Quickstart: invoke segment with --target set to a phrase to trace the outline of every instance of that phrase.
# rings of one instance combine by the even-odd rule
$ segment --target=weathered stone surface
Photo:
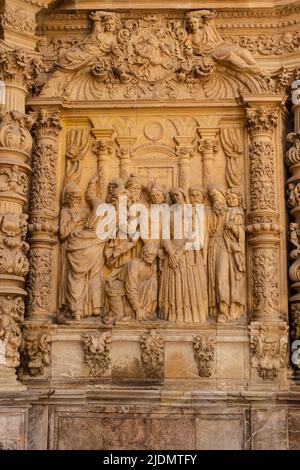
[[[288,411],[286,408],[280,409],[275,409],[272,407],[262,410],[253,410],[251,414],[252,430],[251,428],[252,450],[260,450],[264,449],[269,450],[288,450]]]
[[[213,415],[209,418],[203,417],[196,419],[196,449],[205,450],[243,450],[245,447],[245,422],[244,417]]]

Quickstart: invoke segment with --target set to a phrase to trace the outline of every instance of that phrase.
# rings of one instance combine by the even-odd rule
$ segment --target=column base
[[[0,365],[0,394],[7,392],[22,392],[27,390],[27,387],[23,384],[17,380],[17,377],[16,372],[14,368],[3,366],[5,365]]]

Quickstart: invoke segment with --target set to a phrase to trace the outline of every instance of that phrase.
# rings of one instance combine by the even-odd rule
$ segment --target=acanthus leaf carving
[[[281,369],[286,365],[287,357],[287,345],[288,335],[287,337],[288,327],[284,324],[260,324],[252,323],[250,328],[251,346],[251,363],[252,367],[257,369],[258,375],[265,380],[274,380],[278,375]]]
[[[164,337],[157,331],[153,329],[146,333],[142,336],[140,341],[142,366],[146,377],[156,379],[162,379],[164,375],[165,355]]]
[[[31,185],[31,212],[38,211],[42,211],[43,215],[48,213],[52,214],[55,210],[56,184],[56,152],[53,144],[36,144],[33,152],[32,161],[33,173]]]
[[[84,361],[88,369],[91,376],[99,377],[103,376],[108,369],[111,363],[111,344],[112,338],[110,332],[103,333],[87,333],[83,334],[81,340],[83,344],[84,356]]]
[[[212,374],[212,369],[211,364],[215,357],[215,343],[216,341],[214,336],[208,335],[198,335],[194,337],[193,341],[194,357],[197,365],[198,371],[198,375],[201,377],[210,377]]]
[[[11,50],[2,46],[0,49],[0,79],[9,84],[16,83],[27,90],[31,89],[41,72],[45,70],[45,65],[41,58],[30,54],[26,51],[21,49],[15,49]]]
[[[278,252],[277,248],[254,248],[252,255],[252,273],[253,305],[253,309],[256,314],[260,313],[265,314],[275,314],[279,309],[279,282],[278,259]]]
[[[36,25],[34,13],[21,9],[14,8],[6,4],[4,10],[1,14],[1,22],[2,26],[21,32],[34,34]]]
[[[258,108],[247,108],[246,112],[247,124],[249,131],[251,137],[261,134],[272,135],[274,129],[277,125],[278,117],[278,109],[268,109],[262,106]]]
[[[49,312],[51,305],[51,289],[52,257],[52,249],[41,248],[37,247],[38,248],[31,248],[29,255],[29,261],[30,267],[29,274],[27,278],[27,285],[26,285],[28,293],[27,302],[27,308],[30,313],[45,311]]]

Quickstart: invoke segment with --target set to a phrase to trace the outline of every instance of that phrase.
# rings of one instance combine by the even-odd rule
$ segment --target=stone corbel
[[[136,141],[136,137],[116,137],[116,141],[119,147],[117,150],[117,155],[120,161],[120,176],[124,181],[130,176],[131,170],[131,166],[132,148]]]
[[[174,139],[176,143],[176,154],[179,159],[179,186],[186,192],[190,186],[190,175],[191,159],[195,152],[194,148],[193,143],[195,139],[193,136],[175,136]]]

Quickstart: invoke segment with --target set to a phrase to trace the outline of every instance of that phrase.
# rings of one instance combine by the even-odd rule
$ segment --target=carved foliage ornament
[[[19,165],[13,165],[6,168],[0,168],[0,192],[8,191],[15,192],[20,195],[24,197],[27,193],[28,182],[28,178],[27,174],[22,171]]]
[[[84,361],[88,368],[90,376],[102,377],[109,367],[111,362],[111,342],[112,340],[110,331],[105,333],[87,333],[82,336],[83,347],[84,353]]]
[[[215,337],[207,335],[199,335],[194,337],[193,343],[194,351],[194,355],[198,370],[198,375],[201,377],[210,377],[212,374],[211,362],[214,360],[215,354]]]
[[[251,351],[252,355],[251,362],[252,367],[256,368],[260,377],[263,379],[273,380],[279,375],[280,369],[284,367],[286,363],[287,343],[287,331],[288,327],[285,325],[276,324],[272,325],[253,325],[250,327],[251,341]]]
[[[24,318],[24,303],[22,297],[0,296],[0,339],[2,342],[2,348],[3,357],[1,363],[4,363],[8,367],[19,367],[20,357],[19,351],[22,344],[22,337],[20,325]]]
[[[2,26],[21,32],[34,34],[36,25],[34,13],[29,12],[22,9],[16,9],[6,4],[4,10],[1,14],[1,22]]]
[[[7,83],[15,83],[28,89],[33,85],[39,74],[45,70],[45,65],[39,57],[33,57],[25,51],[21,49],[8,50],[4,47],[0,47],[0,79]]]
[[[253,142],[249,147],[250,166],[251,210],[276,210],[275,183],[275,154],[273,145],[267,141],[262,141],[260,142]]]
[[[267,134],[268,135],[272,134],[274,129],[277,125],[278,115],[278,109],[271,110],[264,107],[253,109],[248,107],[246,116],[247,120],[247,123],[251,137],[252,136],[263,134]]]
[[[254,311],[266,314],[273,314],[279,311],[279,273],[278,269],[279,263],[278,251],[277,248],[270,248],[266,249],[262,248],[254,248],[252,255],[252,273],[253,295],[253,305]]]
[[[30,115],[24,115],[23,113],[16,111],[5,111],[1,110],[0,113],[0,145],[5,148],[14,149],[28,153],[31,151],[32,143],[32,138],[30,132],[30,130],[34,122],[34,118]]]
[[[41,330],[36,327],[27,326],[22,330],[23,338],[23,343],[21,360],[21,364],[24,371],[30,375],[33,376],[43,375],[44,371],[44,367],[49,366],[50,362],[50,357],[51,339],[50,335],[46,332]]]
[[[24,277],[27,273],[29,268],[29,264],[25,254],[28,252],[29,246],[24,240],[27,232],[27,220],[28,216],[25,214],[4,213],[0,215],[0,274],[9,274]]]
[[[31,185],[31,211],[42,211],[48,213],[52,213],[55,211],[56,183],[56,154],[55,147],[50,144],[37,144],[34,149],[32,160],[33,173]]]
[[[48,311],[51,307],[51,283],[52,261],[52,250],[44,248],[31,248],[29,255],[29,260],[30,270],[27,279],[27,288],[28,294],[27,301],[28,309],[31,313],[42,310],[43,311]]]
[[[164,339],[158,332],[154,330],[150,330],[149,332],[144,334],[141,338],[140,342],[141,352],[142,366],[146,377],[156,379],[162,379],[164,375],[165,353]]]

